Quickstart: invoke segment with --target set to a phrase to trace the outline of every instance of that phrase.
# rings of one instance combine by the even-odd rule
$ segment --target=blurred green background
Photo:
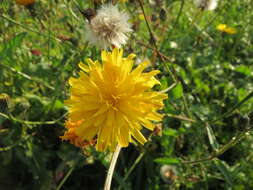
[[[155,90],[165,90],[172,86],[168,93],[169,99],[165,101],[164,120],[153,133],[143,130],[145,135],[151,137],[144,147],[132,145],[123,149],[119,157],[113,180],[112,189],[137,190],[163,190],[167,189],[184,190],[218,190],[222,189],[235,190],[253,190],[253,173],[252,134],[250,130],[253,124],[253,2],[249,0],[221,0],[214,11],[200,10],[192,0],[143,0],[143,5],[149,25],[156,40],[154,44],[147,27],[142,10],[138,1],[130,0],[125,3],[119,2],[118,7],[128,13],[134,30],[128,43],[124,48],[125,55],[132,52],[137,55],[136,62],[147,59],[154,63],[152,67],[161,71],[158,76],[162,86],[157,86]],[[63,103],[69,94],[67,81],[70,76],[77,76],[78,63],[86,58],[100,59],[100,50],[84,41],[86,21],[78,10],[99,6],[99,0],[36,0],[33,10],[16,4],[14,0],[0,0],[0,190],[42,190],[59,189],[66,190],[87,189],[92,190],[102,189],[112,153],[98,153],[91,147],[83,151],[66,142],[61,142],[60,137],[64,132],[64,122],[67,110]],[[220,23],[236,29],[236,34],[228,34],[215,29]],[[160,52],[156,53],[155,44]]]

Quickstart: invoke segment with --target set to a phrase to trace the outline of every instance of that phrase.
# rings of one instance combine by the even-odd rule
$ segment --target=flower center
[[[120,110],[118,109],[118,105],[120,100],[120,97],[116,95],[111,95],[106,101],[106,103],[108,106],[109,107],[116,111]]]
[[[104,19],[97,21],[96,19],[95,22],[92,22],[91,25],[92,28],[95,33],[99,36],[103,36],[105,38],[109,39],[115,37],[116,33],[115,32],[116,26],[115,21],[112,21],[104,18]]]

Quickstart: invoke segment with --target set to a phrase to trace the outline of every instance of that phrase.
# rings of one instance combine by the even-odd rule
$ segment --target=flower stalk
[[[110,190],[111,186],[112,179],[114,172],[115,167],[118,159],[121,148],[120,144],[119,146],[118,144],[115,151],[113,154],[113,156],[111,160],[109,169],[107,175],[104,187],[104,190]]]

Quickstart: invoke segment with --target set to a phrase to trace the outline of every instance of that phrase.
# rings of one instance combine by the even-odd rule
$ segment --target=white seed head
[[[178,44],[176,42],[172,41],[170,43],[170,47],[174,49],[178,48]]]
[[[195,0],[195,2],[198,8],[200,8],[204,10],[209,10],[213,11],[212,10],[216,9],[216,8],[218,4],[218,0]]]
[[[172,184],[174,181],[175,180],[177,179],[177,173],[178,175],[177,168],[175,166],[167,165],[163,165],[160,169],[160,173],[161,177],[165,183]]]
[[[119,12],[118,7],[111,4],[106,4],[101,7],[97,12],[96,16],[91,19],[89,25],[88,23],[86,27],[87,29],[86,40],[87,40],[92,44],[99,47],[100,48],[106,49],[112,45],[113,45],[119,48],[127,42],[129,32],[131,32],[132,31],[130,23],[128,22],[129,18],[128,14],[124,12]]]

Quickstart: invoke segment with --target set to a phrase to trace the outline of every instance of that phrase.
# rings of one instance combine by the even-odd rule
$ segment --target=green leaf
[[[178,132],[174,129],[169,128],[169,129],[164,130],[163,133],[165,135],[170,136],[174,136],[174,137],[178,136]]]
[[[27,34],[26,32],[23,32],[17,35],[6,44],[7,47],[10,48],[16,48],[20,46],[23,40]]]
[[[181,161],[176,158],[168,158],[162,157],[164,158],[158,158],[153,161],[160,164],[176,164],[181,163],[179,162]]]
[[[168,86],[167,78],[166,77],[162,77],[160,81],[161,84],[160,89],[163,90],[167,88]]]
[[[211,127],[212,126],[206,125],[206,129],[207,131],[208,137],[210,144],[211,145],[213,149],[217,151],[219,148],[219,144],[217,140]]]
[[[0,56],[5,56],[3,55],[8,56],[6,55],[11,56],[13,55],[11,55],[16,49],[16,48],[20,47],[23,40],[27,34],[26,32],[23,32],[17,35],[6,43],[5,42],[3,50],[0,54]]]
[[[174,99],[178,99],[182,97],[183,95],[183,88],[181,84],[179,84],[174,88],[172,88],[174,89],[170,91],[170,96],[168,96]]]
[[[253,75],[253,73],[250,67],[244,65],[241,65],[237,66],[235,70],[238,72],[239,72],[246,75]]]
[[[233,184],[233,178],[230,171],[229,170],[229,166],[226,164],[227,163],[220,160],[215,160],[214,162],[216,167],[218,168],[221,173],[224,177],[227,183],[232,186]]]

